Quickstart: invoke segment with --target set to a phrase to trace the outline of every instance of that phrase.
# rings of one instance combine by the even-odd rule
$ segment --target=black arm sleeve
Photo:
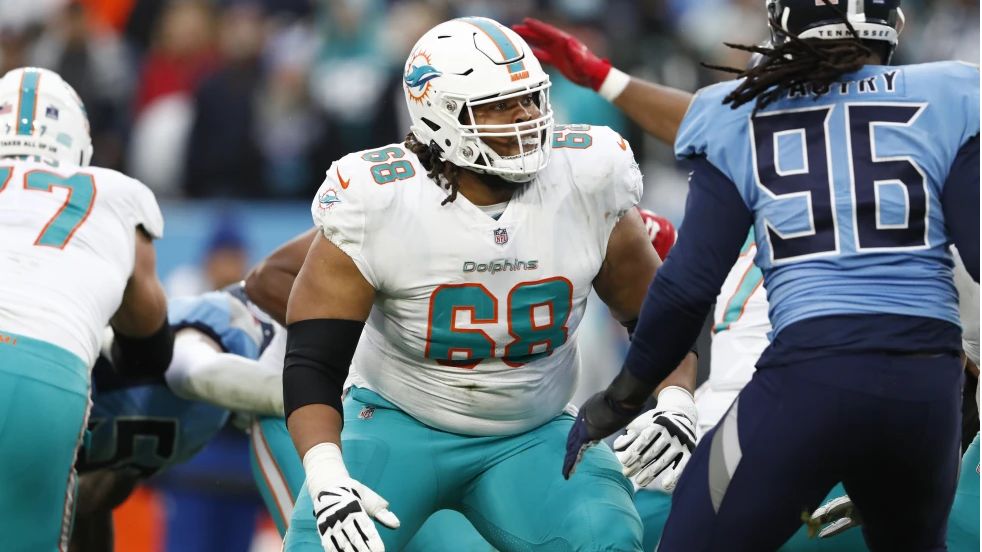
[[[365,322],[339,319],[313,319],[292,323],[287,328],[287,344],[283,373],[284,410],[286,418],[296,409],[311,404],[325,404],[343,414],[341,397],[352,359]]]
[[[125,336],[114,329],[113,341],[110,353],[113,367],[121,375],[143,377],[162,376],[169,366],[173,355],[174,333],[166,316],[160,328],[149,336],[137,338]]]
[[[952,165],[943,189],[941,199],[946,225],[950,236],[958,251],[967,270],[975,282],[979,282],[980,252],[979,230],[980,226],[980,170],[979,135],[975,135],[963,145]]]
[[[705,319],[726,277],[736,260],[753,222],[753,215],[740,196],[733,182],[703,157],[691,159],[690,186],[683,223],[678,234],[678,240],[649,288],[623,369],[653,388],[673,370],[689,351],[699,334]]]

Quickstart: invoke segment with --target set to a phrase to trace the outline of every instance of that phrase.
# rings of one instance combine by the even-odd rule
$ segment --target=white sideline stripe
[[[260,470],[266,481],[283,520],[284,526],[288,526],[290,518],[294,505],[288,484],[283,478],[277,464],[268,447],[267,442],[263,436],[260,423],[254,419],[251,429],[250,435]]]

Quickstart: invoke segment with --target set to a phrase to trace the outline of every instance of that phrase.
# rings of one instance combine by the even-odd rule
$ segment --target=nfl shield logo
[[[507,230],[503,228],[500,228],[493,231],[494,238],[497,245],[505,245],[508,241],[508,237]]]

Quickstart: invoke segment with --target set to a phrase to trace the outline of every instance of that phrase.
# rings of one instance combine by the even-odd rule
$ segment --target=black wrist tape
[[[173,355],[174,337],[174,332],[165,316],[164,321],[160,328],[148,337],[129,337],[114,330],[114,336],[111,351],[111,358],[113,366],[116,372],[122,375],[140,377],[155,377],[163,375],[170,363]]]

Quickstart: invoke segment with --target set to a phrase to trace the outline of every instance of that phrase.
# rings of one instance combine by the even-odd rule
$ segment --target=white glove
[[[384,546],[371,518],[393,530],[401,524],[394,514],[387,509],[389,503],[366,486],[350,477],[344,465],[339,447],[332,443],[321,443],[311,448],[304,456],[303,463],[307,477],[307,486],[313,502],[315,519],[323,548],[327,552],[384,552]]]
[[[844,495],[828,502],[819,507],[812,515],[807,524],[810,528],[810,534],[817,527],[825,526],[818,533],[819,538],[826,538],[834,536],[851,528],[860,526],[862,522],[861,516],[848,496]]]
[[[617,457],[624,466],[623,473],[639,487],[647,487],[657,476],[664,474],[655,485],[668,493],[674,489],[680,475],[688,461],[695,446],[696,409],[692,395],[682,387],[668,386],[658,394],[656,408],[648,411],[635,418],[626,428],[626,433],[615,440],[613,447]]]

